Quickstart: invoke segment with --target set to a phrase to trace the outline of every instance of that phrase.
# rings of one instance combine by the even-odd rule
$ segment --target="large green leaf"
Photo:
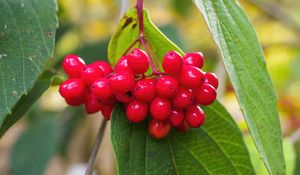
[[[243,10],[236,0],[194,0],[200,10],[210,30],[223,58],[224,63],[234,88],[247,124],[252,136],[270,174],[285,174],[285,167],[281,136],[281,130],[277,108],[277,98],[270,78],[267,69],[263,53],[254,29],[248,18]]]
[[[48,59],[52,57],[54,44],[55,30],[57,26],[56,7],[56,0],[45,0],[41,1],[37,0],[2,0],[0,3],[0,21],[1,25],[0,36],[0,104],[0,126],[2,129],[4,121],[9,117],[15,116],[14,114],[15,108],[19,100],[30,94],[32,89],[40,76],[44,72],[45,64]],[[18,114],[18,117],[23,114]]]

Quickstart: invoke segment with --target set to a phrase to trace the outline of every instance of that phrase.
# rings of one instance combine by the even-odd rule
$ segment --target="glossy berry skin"
[[[155,119],[151,119],[148,125],[148,130],[150,135],[155,138],[157,139],[161,139],[167,136],[170,131],[170,124],[166,121],[157,120]]]
[[[113,96],[113,92],[110,87],[110,83],[108,79],[106,78],[100,78],[98,79],[91,84],[91,91],[98,99],[102,100],[110,98]]]
[[[85,110],[87,114],[90,114],[98,112],[101,108],[101,104],[98,101],[97,97],[93,94],[91,94],[91,93],[87,95],[85,102]]]
[[[205,78],[204,74],[200,69],[195,67],[196,66],[183,66],[182,70],[178,78],[179,78],[179,81],[182,86],[193,89],[201,86],[205,80]]]
[[[128,62],[127,56],[122,56],[117,63],[114,70],[116,72],[124,71],[128,72],[132,72],[131,68],[129,67]]]
[[[104,78],[106,76],[107,76],[113,72],[113,70],[109,63],[108,63],[104,61],[97,61],[93,63],[93,65],[98,67],[102,70]]]
[[[216,90],[218,87],[218,83],[219,85],[218,80],[217,76],[214,74],[214,73],[206,72],[205,75],[206,80],[205,83],[212,85]]]
[[[102,77],[103,77],[103,73],[101,69],[98,67],[92,64],[88,65],[87,65],[82,69],[81,74],[81,78],[83,82],[87,85],[90,85],[91,84],[96,80]]]
[[[184,65],[187,65],[194,66],[201,69],[203,67],[204,63],[204,57],[202,53],[200,52],[189,52],[191,53],[187,53],[183,58]]]
[[[147,117],[149,108],[147,103],[142,102],[137,100],[134,100],[128,104],[126,108],[126,115],[128,119],[129,120],[135,123],[143,121],[146,117]]]
[[[195,103],[195,98],[193,93],[191,89],[184,88],[180,88],[178,91],[178,92],[172,100],[172,102],[173,106],[177,108],[182,109],[186,108],[190,106]]]
[[[134,90],[134,95],[136,98],[137,99],[145,102],[149,102],[154,99],[154,98],[156,94],[155,85],[155,81],[154,81],[150,79],[141,79],[143,80],[139,80],[135,85]]]
[[[171,110],[171,113],[169,117],[168,116],[169,123],[172,125],[170,126],[177,127],[183,122],[184,118],[184,113],[182,109],[175,109],[175,108]]]
[[[176,126],[176,130],[180,132],[183,132],[184,133],[188,131],[189,127],[187,123],[185,122],[187,121],[183,121],[177,128]]]
[[[132,90],[134,86],[135,82],[134,76],[130,73],[128,72],[123,71],[113,74],[110,78],[110,86],[113,91],[117,93],[124,93]]]
[[[195,105],[193,106],[192,106],[186,109],[185,118],[185,119],[187,123],[190,127],[197,128],[204,124],[205,120],[205,116],[204,112],[199,106]]]
[[[101,108],[101,112],[104,118],[106,118],[106,120],[110,120],[112,111],[114,109],[114,105],[103,105]]]
[[[80,78],[81,74],[81,71],[84,66],[85,68],[85,64],[83,60],[79,57],[75,55],[70,54],[66,56],[63,61],[62,66],[64,70],[70,79],[71,78]]]
[[[158,96],[165,98],[170,98],[174,97],[178,90],[178,81],[174,78],[170,76],[162,76],[157,80],[156,87],[156,91]]]
[[[148,70],[149,66],[149,59],[147,55],[143,50],[137,48],[135,49],[127,55],[128,63],[129,66],[133,72],[133,73],[138,74],[143,74]]]
[[[59,89],[60,95],[67,99],[82,98],[84,96],[85,90],[85,86],[80,79],[68,79],[60,85]]]
[[[153,118],[160,120],[164,120],[167,119],[171,112],[171,106],[170,102],[166,99],[158,97],[155,97],[150,104],[150,112]]]
[[[82,105],[85,101],[85,96],[81,96],[83,97],[75,98],[65,98],[66,103],[71,106],[75,106],[74,107]]]
[[[172,75],[179,73],[181,70],[183,62],[181,55],[178,52],[174,51],[168,51],[164,56],[164,57],[163,61],[162,66],[165,72]]]
[[[115,93],[115,96],[118,101],[126,104],[129,103],[134,100],[134,97],[131,91],[124,93]]]
[[[201,105],[206,105],[204,106],[212,104],[216,98],[216,92],[215,88],[211,85],[204,83],[201,87],[195,90],[195,95],[197,102]]]

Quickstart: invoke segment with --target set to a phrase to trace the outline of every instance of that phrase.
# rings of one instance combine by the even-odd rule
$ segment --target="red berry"
[[[150,105],[150,112],[153,118],[160,120],[164,120],[167,119],[171,112],[171,105],[169,101],[165,99],[158,97],[157,97],[153,99]]]
[[[169,122],[173,127],[177,127],[183,122],[184,118],[184,114],[183,110],[179,109],[175,109],[175,108],[171,110],[171,113],[169,117],[168,118]]]
[[[199,68],[192,66],[183,66],[182,70],[179,76],[179,80],[182,86],[189,88],[195,88],[200,87],[205,80],[205,78],[204,74]]]
[[[187,123],[184,121],[177,127],[176,128],[177,130],[184,133],[188,131],[189,127]]]
[[[195,90],[195,94],[197,102],[201,105],[205,105],[205,106],[210,104],[213,103],[216,98],[216,92],[215,88],[211,85],[204,83],[201,87]]]
[[[103,100],[102,100],[99,102],[103,105],[115,105],[117,102],[116,98],[113,96],[113,97]]]
[[[175,95],[178,90],[178,83],[176,79],[170,76],[162,76],[157,80],[156,87],[156,91],[158,95],[158,96],[166,98],[171,98]]]
[[[195,105],[193,106],[192,106],[186,109],[186,111],[185,118],[189,126],[192,127],[196,128],[199,127],[204,124],[205,120],[205,116],[204,112],[199,106]]]
[[[68,79],[61,84],[59,88],[60,95],[67,99],[82,98],[84,96],[85,90],[85,86],[80,79]]]
[[[175,96],[172,101],[173,106],[177,108],[184,109],[182,108],[186,108],[190,106],[194,103],[195,100],[194,95],[191,89],[184,88],[180,88],[178,92]]]
[[[126,104],[129,103],[134,100],[134,97],[131,91],[129,91],[125,93],[115,93],[115,96],[118,101]]]
[[[131,73],[123,71],[121,71],[114,74],[110,77],[110,86],[113,91],[119,93],[124,93],[132,90],[134,86],[135,82],[134,76]]]
[[[169,74],[174,74],[172,75],[179,73],[181,70],[183,62],[181,55],[178,52],[174,51],[168,51],[164,56],[164,57],[163,61],[162,66],[165,72]]]
[[[91,93],[87,95],[85,102],[85,107],[86,113],[90,114],[98,112],[101,108],[101,104],[98,101],[97,97],[93,94],[91,94]]]
[[[216,90],[218,87],[218,79],[216,75],[213,73],[207,72],[205,73],[206,83],[212,85]]]
[[[155,96],[155,84],[153,80],[149,79],[141,79],[143,80],[139,80],[135,85],[134,90],[134,96],[139,100],[146,102],[150,102]]]
[[[103,76],[107,76],[113,72],[113,70],[109,63],[108,63],[104,61],[97,61],[92,64],[98,67],[102,70],[103,74]]]
[[[170,131],[170,124],[168,122],[154,119],[151,119],[148,125],[148,128],[149,134],[153,137],[157,139],[160,139],[166,137]]]
[[[79,106],[83,104],[85,100],[85,96],[81,96],[83,97],[75,98],[65,98],[66,103],[71,106]]]
[[[81,77],[82,81],[87,85],[90,85],[91,84],[96,80],[102,77],[103,77],[103,73],[101,69],[99,67],[92,64],[88,65],[87,65],[82,69],[81,73]]]
[[[65,57],[62,64],[64,70],[69,77],[70,78],[80,78],[81,74],[81,71],[84,66],[85,68],[85,64],[83,60],[79,57],[75,55],[70,54]]]
[[[136,123],[139,122],[143,121],[147,116],[148,114],[148,104],[137,100],[135,100],[131,102],[127,105],[126,112],[126,113],[128,120],[129,120]]]
[[[146,72],[148,70],[149,66],[149,61],[147,54],[142,50],[137,48],[135,49],[127,55],[128,63],[128,64],[132,71],[136,74],[142,74]]]
[[[129,67],[128,62],[127,56],[122,56],[117,63],[114,70],[115,70],[115,72],[125,71],[128,72],[132,72],[131,68]]]
[[[204,63],[204,57],[202,53],[200,52],[189,52],[191,53],[187,53],[183,58],[184,65],[187,65],[194,66],[201,69],[203,67]]]
[[[113,91],[111,90],[109,80],[106,78],[102,78],[98,79],[91,84],[91,90],[94,95],[96,95],[97,98],[101,100],[111,98],[113,95]]]
[[[113,111],[114,107],[114,105],[103,105],[101,109],[101,112],[103,116],[104,117],[108,120],[110,120],[112,111]]]

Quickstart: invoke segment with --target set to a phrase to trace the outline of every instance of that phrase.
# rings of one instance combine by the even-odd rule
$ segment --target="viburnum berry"
[[[163,121],[155,119],[151,119],[148,125],[148,128],[149,134],[153,137],[157,139],[161,139],[167,136],[170,131],[170,125],[167,121]]]
[[[183,122],[184,118],[184,113],[182,109],[178,109],[174,108],[171,111],[171,113],[168,118],[169,122],[173,127],[177,127]]]
[[[189,52],[191,53],[187,53],[183,58],[184,65],[187,65],[194,66],[201,69],[203,67],[204,61],[204,57],[202,53],[200,52]]]
[[[129,67],[128,62],[127,56],[122,56],[117,63],[114,69],[115,72],[125,71],[126,72],[132,72],[131,68]]]
[[[114,105],[118,102],[117,101],[116,97],[112,97],[107,99],[101,100],[100,99],[100,103],[103,105]]]
[[[103,76],[107,76],[113,72],[113,69],[112,68],[107,62],[103,61],[95,61],[97,62],[92,63],[93,65],[98,67],[102,70],[103,74]]]
[[[216,75],[214,73],[206,72],[205,75],[206,80],[205,83],[212,85],[216,90],[218,87],[218,79]]]
[[[196,88],[201,86],[205,80],[205,77],[203,72],[198,68],[194,66],[183,66],[183,67],[180,74],[179,75],[179,80],[182,86],[189,88]]]
[[[135,82],[134,76],[129,72],[121,71],[119,72],[117,72],[110,77],[110,86],[113,91],[119,93],[124,93],[132,90],[134,86]]]
[[[205,121],[205,116],[204,112],[199,106],[195,105],[193,106],[192,106],[186,109],[185,120],[186,118],[187,124],[191,127],[192,127],[196,128],[202,126]]]
[[[110,120],[112,111],[113,111],[114,107],[114,105],[102,105],[101,110],[102,115],[107,119],[105,120]]]
[[[156,93],[155,85],[155,81],[154,81],[150,79],[143,79],[136,82],[134,89],[134,95],[136,99],[146,102],[150,102],[155,97]]]
[[[173,106],[177,108],[183,109],[188,107],[192,105],[193,103],[194,105],[195,99],[194,95],[191,89],[184,88],[180,88],[175,96],[172,101]]]
[[[101,108],[101,104],[99,102],[97,98],[94,94],[89,93],[86,98],[85,103],[85,109],[86,113],[90,114],[98,112]]]
[[[148,70],[149,66],[149,59],[147,55],[143,50],[137,48],[135,49],[127,55],[128,63],[128,64],[132,71],[136,74],[143,74]]]
[[[80,106],[81,105],[85,102],[85,98],[86,98],[84,94],[83,96],[75,98],[65,98],[66,103],[71,106]]]
[[[93,82],[101,77],[103,77],[103,73],[101,69],[99,67],[92,64],[88,65],[87,65],[82,69],[81,74],[81,78],[83,82],[87,85],[89,85],[93,83]]]
[[[115,93],[115,96],[118,101],[126,104],[129,103],[134,100],[134,97],[132,91],[127,91],[129,92],[121,93]]]
[[[136,123],[142,121],[147,117],[149,108],[147,103],[136,100],[135,100],[131,102],[127,105],[126,111],[126,115],[128,119],[129,120]]]
[[[187,123],[185,122],[187,121],[183,121],[177,128],[176,126],[176,130],[184,133],[188,131],[189,127]]]
[[[113,92],[110,87],[110,83],[108,79],[106,78],[100,78],[98,79],[91,84],[91,92],[99,99],[104,100],[102,99],[107,99],[113,97]]]
[[[155,97],[150,104],[150,112],[153,118],[160,120],[164,120],[167,119],[171,112],[171,106],[170,102],[166,99],[159,97]]]
[[[166,98],[171,98],[175,95],[178,90],[178,83],[176,79],[170,76],[162,76],[157,80],[156,87],[156,91],[158,95],[158,96]]]
[[[201,105],[211,105],[209,104],[213,103],[216,98],[216,89],[211,85],[204,83],[201,87],[195,90],[195,94],[197,102]]]
[[[85,64],[83,60],[79,57],[75,55],[71,54],[70,54],[66,56],[63,61],[62,66],[65,72],[69,77],[70,78],[80,78],[81,74],[81,71],[84,66],[85,68]]]
[[[82,98],[84,96],[85,90],[85,86],[80,79],[68,79],[60,85],[59,89],[60,95],[67,99]]]
[[[174,51],[168,51],[164,56],[164,57],[162,65],[163,68],[166,73],[174,75],[175,74],[179,73],[181,70],[183,62],[181,55],[178,52]]]

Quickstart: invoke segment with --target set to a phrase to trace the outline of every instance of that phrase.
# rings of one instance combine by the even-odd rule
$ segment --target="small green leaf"
[[[236,0],[194,0],[200,10],[210,30],[223,58],[224,63],[236,93],[242,111],[251,134],[270,174],[285,174],[285,167],[281,136],[281,130],[277,108],[277,98],[269,75],[267,69],[262,49],[259,43],[254,29],[248,18],[243,10]]]
[[[57,25],[56,8],[57,8],[55,0],[45,0],[41,1],[37,0],[2,0],[0,3],[0,82],[0,127],[6,127],[3,123],[9,118],[17,114],[14,114],[15,108],[24,105],[17,102],[21,99],[27,98],[38,79],[43,72],[47,61],[52,57],[54,45],[55,32]],[[17,118],[23,114],[19,113]],[[12,121],[17,119],[8,119]],[[21,110],[24,112],[27,110]]]

